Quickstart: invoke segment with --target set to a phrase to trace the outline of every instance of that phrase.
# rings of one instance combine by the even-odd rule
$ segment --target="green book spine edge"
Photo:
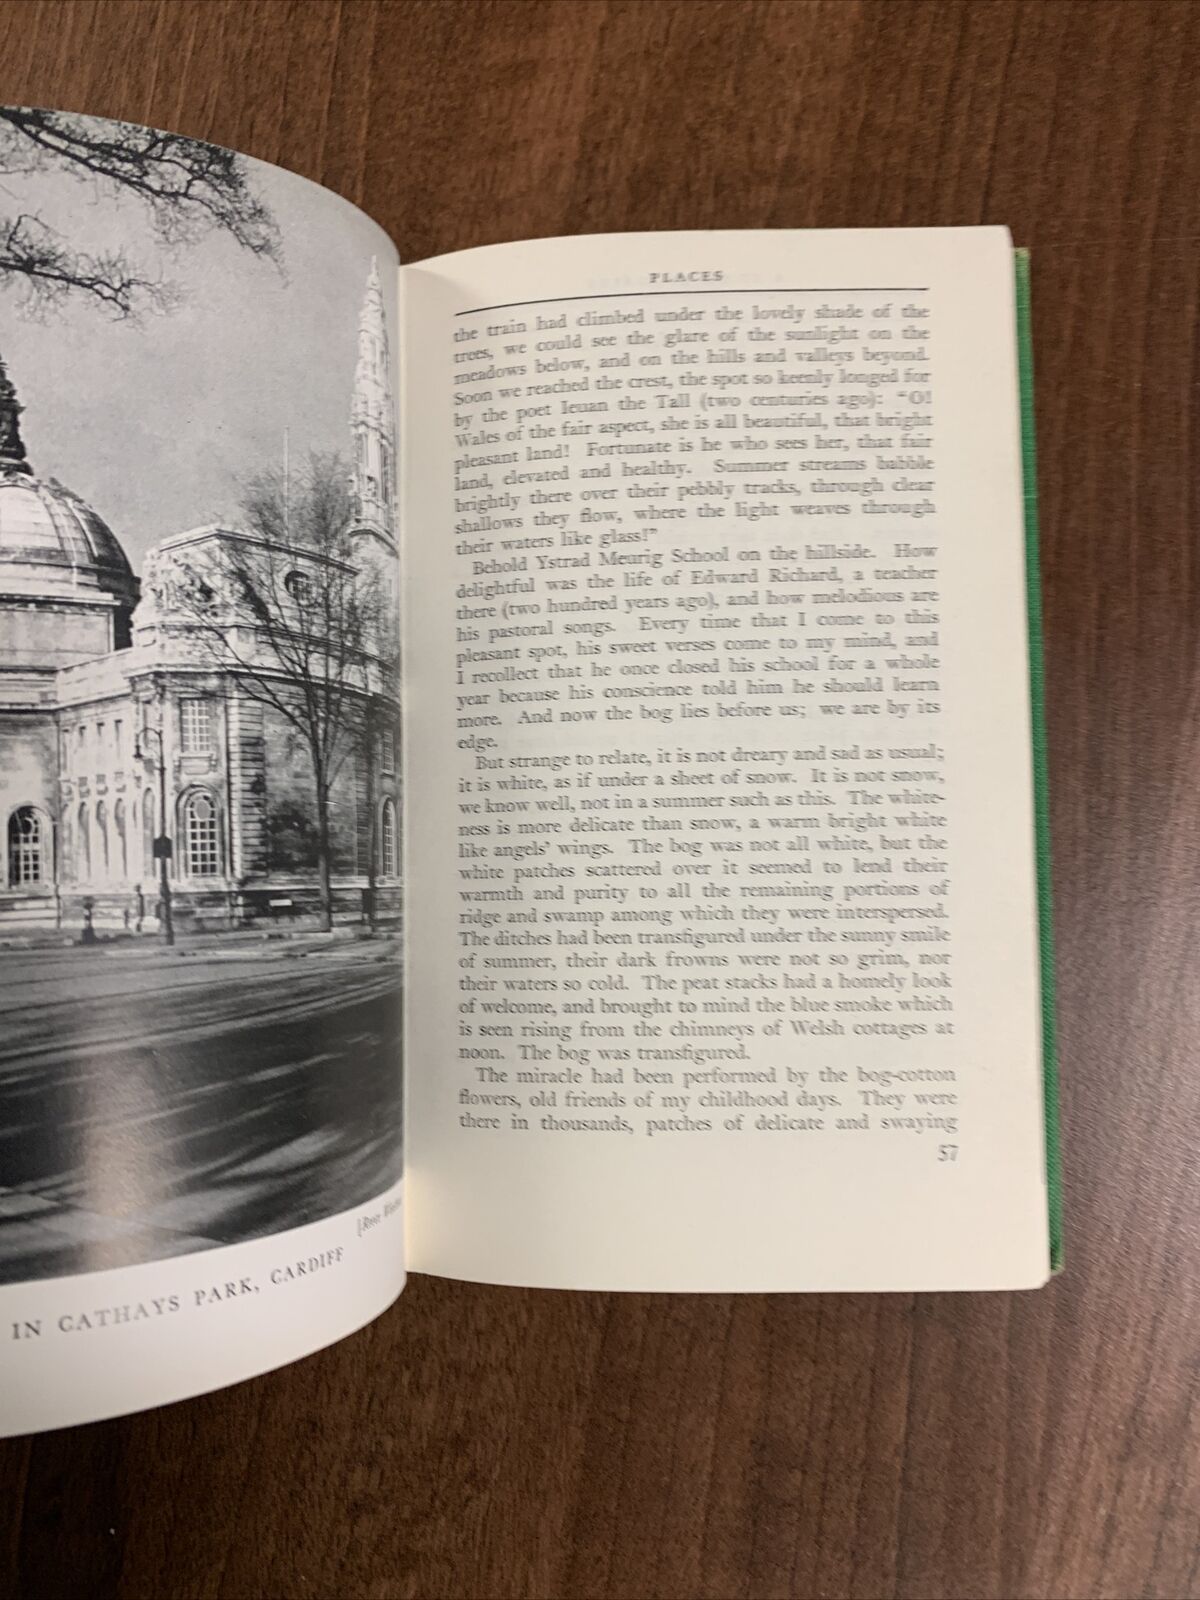
[[[1063,1194],[1056,1029],[1047,739],[1045,728],[1045,683],[1036,465],[1029,250],[1014,250],[1025,542],[1035,833],[1046,1174],[1051,1272],[1058,1273],[1064,1265],[1063,1222]]]

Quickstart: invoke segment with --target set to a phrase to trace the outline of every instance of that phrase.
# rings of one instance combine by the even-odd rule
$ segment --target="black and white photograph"
[[[0,818],[5,830],[5,876],[0,892],[0,1284],[144,1263],[262,1237],[341,1213],[387,1191],[401,1175],[402,828],[396,431],[395,255],[383,234],[350,206],[301,178],[190,138],[57,112],[0,109]]]

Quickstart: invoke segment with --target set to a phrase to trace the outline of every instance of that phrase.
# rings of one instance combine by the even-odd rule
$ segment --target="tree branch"
[[[209,144],[153,129],[34,108],[0,107],[0,173],[31,176],[57,168],[88,184],[134,196],[145,206],[160,242],[169,249],[193,243],[210,231],[224,232],[249,253],[281,264],[280,234],[270,209],[251,187],[247,163],[235,153]],[[41,313],[73,292],[90,297],[121,319],[143,310],[170,310],[179,298],[172,285],[135,268],[119,253],[75,250],[28,212],[0,221],[0,284],[24,284],[26,308]]]

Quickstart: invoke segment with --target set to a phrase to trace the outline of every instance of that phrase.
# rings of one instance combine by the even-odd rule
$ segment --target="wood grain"
[[[1012,1296],[688,1298],[527,1293],[416,1279],[391,1314],[342,1346],[239,1389],[141,1417],[0,1446],[1,1587],[20,1595],[169,1600],[437,1597],[1180,1597],[1200,1594],[1196,1137],[1200,1126],[1200,471],[1196,450],[1200,275],[1200,7],[1187,3],[704,3],[694,0],[485,3],[0,2],[0,96],[152,122],[282,162],[342,192],[387,226],[409,258],[503,238],[604,229],[1006,222],[1033,253],[1068,1206],[1068,1273],[1047,1292]]]

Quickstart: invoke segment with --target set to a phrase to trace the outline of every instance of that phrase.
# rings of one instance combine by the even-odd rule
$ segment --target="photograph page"
[[[678,1291],[1001,1289],[1040,1285],[1049,1274],[1025,555],[1012,240],[1004,228],[879,231],[686,233],[560,239],[475,250],[404,268],[407,767],[412,774],[408,893],[419,938],[410,949],[409,1265],[415,1270],[512,1285]]]
[[[396,507],[396,252],[380,229],[340,198],[292,174],[177,135],[54,112],[0,109],[5,247],[0,270],[0,783],[6,876],[0,888],[0,1434],[45,1429],[163,1403],[281,1365],[349,1333],[386,1307],[403,1285],[398,594]]]

